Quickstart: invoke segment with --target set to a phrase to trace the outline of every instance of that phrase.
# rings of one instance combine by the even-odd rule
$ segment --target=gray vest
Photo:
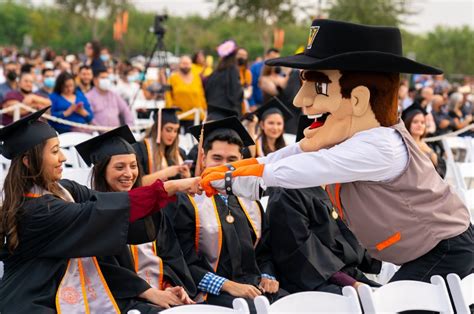
[[[399,132],[407,148],[408,154],[408,162],[406,167],[400,175],[388,181],[379,182],[361,181],[340,184],[340,197],[344,219],[348,226],[372,257],[399,265],[413,260],[432,250],[442,240],[456,236],[464,232],[470,224],[470,218],[469,211],[455,192],[437,173],[428,157],[421,152],[402,122],[391,127]]]

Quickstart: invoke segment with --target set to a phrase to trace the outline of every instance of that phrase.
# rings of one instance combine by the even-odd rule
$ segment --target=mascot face
[[[344,98],[341,94],[341,87],[339,81],[341,74],[339,70],[320,70],[318,71],[308,71],[302,74],[303,84],[293,102],[295,106],[301,108],[304,114],[310,118],[315,120],[310,127],[306,128],[304,132],[305,138],[300,141],[300,146],[303,151],[315,151],[324,148],[328,148],[338,144],[349,138],[359,131],[365,130],[374,127],[380,126],[369,104],[370,93],[367,87],[363,86],[358,86],[353,89],[349,98]]]

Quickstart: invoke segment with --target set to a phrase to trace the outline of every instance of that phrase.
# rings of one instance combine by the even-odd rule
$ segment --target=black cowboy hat
[[[303,53],[292,56],[278,58],[267,60],[266,64],[272,66],[284,66],[292,68],[315,70],[336,70],[382,72],[397,73],[438,74],[443,74],[442,70],[416,62],[404,57],[402,53],[402,43],[400,30],[394,27],[374,26],[369,26],[325,19],[315,19],[311,26],[307,45]]]

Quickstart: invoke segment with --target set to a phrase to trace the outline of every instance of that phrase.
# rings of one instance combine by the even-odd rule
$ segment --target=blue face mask
[[[50,89],[54,88],[56,80],[54,77],[48,77],[44,79],[43,83],[45,87]]]
[[[127,76],[127,78],[128,82],[133,83],[131,82],[135,82],[139,80],[139,74],[137,73],[135,74],[134,74]]]
[[[107,62],[109,59],[109,55],[103,54],[104,55],[100,55],[100,59],[104,62]]]

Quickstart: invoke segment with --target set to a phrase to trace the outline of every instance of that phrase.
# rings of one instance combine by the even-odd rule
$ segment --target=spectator
[[[434,78],[433,88],[435,94],[439,94],[441,95],[445,93],[449,90],[450,86],[449,82],[446,80],[443,74],[439,74],[441,75],[435,75]]]
[[[433,110],[432,111],[433,117],[435,121],[437,131],[435,135],[442,135],[453,131],[453,121],[452,117],[448,114],[448,110],[447,105],[442,95],[434,95],[432,102],[432,106]]]
[[[242,88],[244,92],[244,100],[243,104],[244,108],[244,113],[248,112],[250,111],[249,104],[249,100],[252,95],[252,75],[249,69],[248,64],[248,52],[243,48],[239,48],[236,55],[237,63],[239,70],[240,81]]]
[[[273,96],[279,96],[286,87],[288,83],[290,68],[283,68],[279,66],[274,67],[270,66],[264,65],[262,71],[259,82],[259,86],[262,92],[263,99],[265,103],[269,101]]]
[[[101,49],[100,44],[99,42],[94,40],[85,44],[84,51],[87,58],[86,63],[86,65],[90,66],[93,72],[105,67],[104,63],[101,58]]]
[[[439,173],[438,168],[438,163],[439,157],[427,143],[422,140],[426,135],[426,118],[423,112],[419,110],[413,110],[409,112],[404,120],[405,126],[412,136],[420,150],[429,158]]]
[[[218,54],[220,58],[217,68],[208,79],[205,86],[205,94],[208,105],[226,108],[224,109],[232,110],[240,114],[242,113],[243,92],[239,77],[239,71],[237,67],[236,60],[237,45],[234,41],[228,40],[221,44],[217,49]]]
[[[39,110],[51,105],[50,99],[37,95],[33,93],[33,75],[29,73],[22,73],[19,80],[18,85],[19,90],[12,90],[8,92],[5,96],[4,101],[1,107],[5,108],[9,107],[18,103],[22,103],[32,108]],[[2,123],[5,125],[10,124],[13,120],[13,112],[9,112],[4,114]],[[30,112],[24,110],[20,110],[20,115],[23,116]]]
[[[415,87],[410,87],[409,86],[407,95],[402,99],[402,105],[401,103],[403,110],[404,110],[411,106],[413,103],[414,102],[417,91]]]
[[[463,95],[458,92],[451,94],[449,101],[449,114],[453,121],[454,130],[458,130],[464,128],[472,122],[473,118],[472,114],[466,114],[462,112],[463,102]]]
[[[140,81],[140,73],[138,69],[134,67],[129,66],[125,68],[120,70],[119,71],[119,75],[116,87],[116,89],[120,96],[130,105],[132,105],[131,102],[137,93],[138,92],[140,93],[136,96],[140,99],[144,99],[143,93],[140,90],[139,79]]]
[[[73,76],[67,72],[63,72],[58,76],[54,91],[50,96],[52,102],[51,113],[53,116],[73,122],[87,124],[93,119],[93,113],[90,105],[87,99],[81,91],[76,89]],[[84,131],[82,129],[59,123],[51,122],[50,124],[60,133],[75,131]]]
[[[16,90],[17,86],[18,68],[17,64],[11,61],[4,64],[3,70],[6,80],[4,83],[0,84],[0,104],[2,104],[5,96],[9,91]]]
[[[185,55],[180,58],[179,67],[178,71],[172,73],[169,79],[170,91],[166,92],[166,103],[167,107],[175,107],[179,108],[184,112],[194,109],[206,110],[207,106],[202,83],[199,77],[195,72],[191,71],[192,61],[189,56]],[[194,124],[194,115],[184,117],[180,122],[181,126],[186,129]]]
[[[275,48],[271,48],[265,53],[264,60],[256,62],[250,67],[251,72],[252,76],[252,96],[249,103],[252,108],[252,106],[259,106],[264,103],[263,98],[262,92],[259,86],[259,81],[263,66],[264,66],[264,61],[270,59],[276,58],[280,56],[279,50]],[[252,110],[258,109],[256,107],[255,107]]]
[[[84,95],[85,94],[91,90],[93,86],[92,87],[93,73],[91,67],[87,66],[88,65],[84,65],[79,68],[79,72],[76,79],[76,89],[81,91]]]
[[[463,95],[463,104],[461,109],[464,115],[474,114],[474,106],[472,100],[471,87],[468,85],[466,85],[461,87],[457,90]]]
[[[53,88],[54,90],[56,80],[54,70],[52,69],[46,68],[42,70],[42,86],[37,92],[37,94],[46,98],[49,98],[50,93],[53,93]]]
[[[196,73],[202,79],[204,79],[213,73],[212,64],[208,65],[205,54],[203,50],[200,50],[194,54],[192,58],[192,71]]]
[[[91,106],[94,116],[92,123],[96,125],[113,127],[117,127],[123,124],[133,125],[133,116],[127,104],[119,95],[112,91],[111,92],[112,85],[106,68],[102,68],[94,72],[94,88],[87,93],[86,96]]]

